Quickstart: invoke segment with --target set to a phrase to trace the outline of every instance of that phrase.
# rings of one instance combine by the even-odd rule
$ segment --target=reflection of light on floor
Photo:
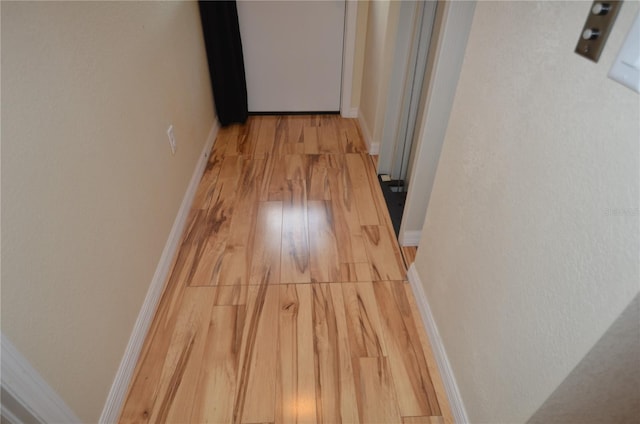
[[[330,224],[325,223],[332,211],[325,211],[324,208],[327,207],[325,202],[310,202],[305,206],[297,206],[287,205],[283,207],[282,214],[282,227],[283,231],[293,231],[297,233],[305,233],[304,229],[307,228],[311,231],[323,231]],[[322,236],[314,240],[316,248],[322,248],[326,241]],[[316,228],[311,228],[312,224]]]
[[[292,399],[287,405],[287,411],[294,420],[292,420],[296,422],[303,421],[314,421],[316,417],[315,402],[315,397],[307,396],[298,396],[298,399]],[[297,416],[297,420],[295,419]]]

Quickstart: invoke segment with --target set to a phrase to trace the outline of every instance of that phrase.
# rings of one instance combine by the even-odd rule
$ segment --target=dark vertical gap
[[[389,212],[396,236],[398,237],[407,194],[404,188],[404,181],[398,180],[383,181],[383,176],[378,174],[378,178],[387,207]]]

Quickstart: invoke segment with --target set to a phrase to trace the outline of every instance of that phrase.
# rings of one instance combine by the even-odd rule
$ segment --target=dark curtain
[[[247,91],[242,47],[239,26],[236,1],[199,1],[199,6],[212,86],[213,94],[218,117],[222,127],[234,123],[245,123],[248,114]]]

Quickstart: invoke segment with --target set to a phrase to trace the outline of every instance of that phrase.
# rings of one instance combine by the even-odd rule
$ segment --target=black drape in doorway
[[[248,114],[247,91],[242,47],[239,26],[236,1],[199,1],[199,6],[212,86],[218,118],[222,126],[234,123],[245,123]]]

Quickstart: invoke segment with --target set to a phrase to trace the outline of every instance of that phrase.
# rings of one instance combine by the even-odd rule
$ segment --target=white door
[[[344,29],[345,21],[345,0],[339,1],[238,1],[237,5],[243,49],[248,96],[249,112],[299,112],[340,111],[340,100]]]

